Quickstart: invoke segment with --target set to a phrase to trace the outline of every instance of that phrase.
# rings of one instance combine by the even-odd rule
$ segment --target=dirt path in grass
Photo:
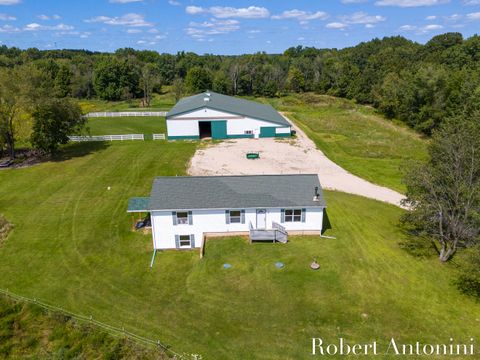
[[[241,139],[229,140],[213,145],[198,149],[193,157],[188,171],[189,175],[237,175],[270,174],[318,173],[322,188],[341,191],[371,198],[399,206],[404,195],[388,188],[376,185],[350,173],[326,157],[323,152],[317,149],[313,141],[309,139],[301,129],[294,125],[293,126],[297,133],[297,139],[273,139],[269,138],[255,139]],[[260,159],[254,160],[246,160],[246,153],[251,151],[260,152]]]

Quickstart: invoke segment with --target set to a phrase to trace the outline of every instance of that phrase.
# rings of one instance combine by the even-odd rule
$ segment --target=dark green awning
[[[127,212],[131,213],[134,212],[149,212],[149,208],[150,198],[148,197],[134,197],[129,199]]]

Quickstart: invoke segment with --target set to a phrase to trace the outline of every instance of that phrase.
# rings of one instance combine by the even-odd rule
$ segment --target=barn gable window
[[[284,211],[284,215],[282,215],[282,217],[284,216],[284,222],[305,222],[305,209],[285,209]]]

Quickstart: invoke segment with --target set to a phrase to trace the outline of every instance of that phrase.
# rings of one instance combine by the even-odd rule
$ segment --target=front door
[[[266,209],[257,209],[256,214],[256,228],[259,229],[266,229]]]

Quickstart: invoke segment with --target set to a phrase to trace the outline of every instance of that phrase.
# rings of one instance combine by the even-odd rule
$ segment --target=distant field
[[[359,343],[378,340],[383,348],[392,335],[399,341],[420,341],[432,344],[446,342],[451,337],[459,341],[480,337],[479,316],[480,304],[460,294],[453,284],[454,264],[440,264],[437,259],[417,259],[400,249],[398,243],[406,238],[396,225],[402,210],[394,206],[343,193],[326,192],[329,216],[334,228],[327,233],[337,238],[291,237],[289,244],[248,244],[242,237],[208,241],[205,259],[199,260],[198,251],[167,251],[158,253],[153,271],[148,268],[152,254],[152,236],[131,232],[131,218],[126,212],[128,197],[148,195],[155,175],[184,175],[187,165],[197,146],[195,142],[150,142],[86,143],[67,145],[61,157],[53,161],[22,169],[0,171],[0,210],[15,228],[0,248],[0,288],[7,288],[19,294],[40,299],[64,308],[169,344],[174,350],[201,354],[207,359],[304,359],[310,357],[310,337],[324,337],[332,342],[342,336]],[[315,256],[322,267],[318,272],[311,271],[308,266]],[[273,265],[279,260],[286,264],[281,271]],[[228,271],[221,267],[226,261],[233,265]]]
[[[287,116],[297,123],[326,155],[332,160],[350,172],[374,183],[386,186],[401,192],[405,192],[405,187],[402,183],[402,169],[408,160],[417,160],[426,158],[427,154],[426,149],[427,141],[414,131],[404,126],[385,119],[377,114],[374,109],[366,106],[357,105],[348,100],[308,93],[272,99],[261,99],[270,103],[278,110],[286,112]]]
[[[141,99],[136,99],[121,101],[108,101],[93,99],[79,100],[78,102],[84,113],[92,112],[111,111],[167,111],[171,109],[175,103],[175,99],[173,94],[169,92],[165,92],[162,94],[154,94],[151,102],[151,106],[147,108],[140,106],[141,102]]]
[[[87,126],[89,127],[91,135],[106,135],[129,134],[135,133],[136,134],[143,134],[166,133],[166,125],[164,117],[113,117],[111,118],[89,118]]]

